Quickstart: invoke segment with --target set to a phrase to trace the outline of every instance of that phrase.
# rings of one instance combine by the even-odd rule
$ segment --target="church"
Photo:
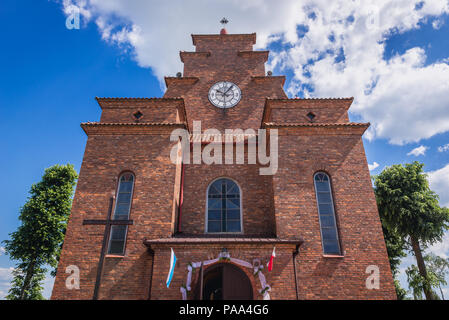
[[[230,34],[223,28],[219,34],[195,34],[191,36],[196,51],[179,53],[184,72],[164,79],[167,88],[162,98],[96,98],[102,111],[100,122],[82,122],[81,126],[88,137],[51,299],[254,300],[273,299],[296,300],[319,299],[397,299],[362,139],[370,123],[350,123],[348,111],[354,98],[288,98],[283,89],[286,78],[264,69],[270,52],[253,50],[257,34]]]

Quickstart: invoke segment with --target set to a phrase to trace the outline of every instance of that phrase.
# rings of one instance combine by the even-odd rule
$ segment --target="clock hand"
[[[232,85],[223,93],[225,94],[234,86]]]

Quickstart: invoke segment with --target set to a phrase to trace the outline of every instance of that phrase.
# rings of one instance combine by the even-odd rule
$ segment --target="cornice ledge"
[[[325,134],[351,134],[362,135],[369,127],[371,123],[276,123],[264,122],[261,127],[265,129],[278,129],[288,133],[312,133],[316,134],[318,132]]]
[[[196,77],[165,77],[165,83],[167,87],[167,88],[172,84],[176,83],[180,83],[185,84],[192,85],[198,82],[200,78]]]
[[[269,52],[270,51],[238,51],[238,56],[242,57],[243,58],[247,58],[258,57],[262,56],[265,60],[266,61],[268,60]]]
[[[170,97],[156,98],[136,98],[120,97],[116,98],[112,97],[94,97],[102,109],[107,108],[124,108],[123,105],[130,106],[134,106],[137,104],[148,104],[149,107],[157,107],[159,103],[175,102],[178,105],[184,105],[184,99],[181,97],[174,97],[168,98]]]
[[[210,51],[191,51],[193,52],[185,51],[180,51],[180,56],[181,62],[185,63],[185,58],[188,57],[208,57],[212,54],[211,53]]]
[[[284,76],[251,76],[251,80],[256,82],[260,82],[277,81],[281,81],[282,85],[282,87],[285,83],[286,77]]]
[[[167,123],[163,122],[159,123],[112,123],[90,122],[84,122],[86,123],[81,123],[81,127],[87,135],[111,135],[134,134],[138,134],[161,135],[170,134],[174,128],[187,128],[187,123]]]
[[[197,44],[197,39],[200,40],[200,39],[205,40],[226,40],[248,40],[252,42],[252,44],[256,44],[256,33],[253,33],[249,34],[191,34],[193,46]]]

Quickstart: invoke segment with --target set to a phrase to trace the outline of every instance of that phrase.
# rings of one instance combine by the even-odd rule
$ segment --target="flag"
[[[272,254],[270,258],[270,260],[268,264],[268,271],[272,271],[274,262],[274,259],[276,255],[275,252],[275,248],[274,246]]]
[[[176,257],[174,252],[172,248],[171,247],[171,251],[170,266],[169,271],[166,282],[167,288],[168,288],[172,279],[176,262]]]

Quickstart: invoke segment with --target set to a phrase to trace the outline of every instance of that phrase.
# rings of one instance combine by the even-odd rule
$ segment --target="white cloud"
[[[5,248],[4,247],[0,247],[0,256],[5,253]]]
[[[10,283],[12,279],[12,271],[14,270],[12,267],[8,268],[1,268],[0,266],[0,300],[3,300],[8,293],[8,291],[10,287]]]
[[[268,64],[270,68],[280,73],[287,70],[293,71],[294,77],[288,86],[289,95],[295,96],[301,88],[306,96],[326,97],[331,96],[354,96],[355,100],[351,111],[365,121],[373,123],[366,135],[368,139],[383,138],[394,144],[400,145],[421,140],[449,130],[449,65],[443,61],[426,65],[426,53],[423,48],[415,47],[388,60],[384,60],[385,42],[393,34],[419,28],[420,22],[441,20],[444,14],[449,12],[448,0],[429,0],[417,8],[418,0],[342,0],[330,2],[326,0],[287,0],[273,1],[269,0],[189,1],[174,0],[170,1],[128,0],[64,0],[65,9],[75,4],[83,9],[83,17],[95,21],[104,40],[120,46],[125,50],[131,50],[138,64],[143,67],[149,67],[160,80],[166,75],[173,75],[182,70],[178,54],[179,50],[193,50],[189,33],[219,33],[218,21],[225,15],[231,21],[227,28],[230,33],[244,33],[257,32],[258,40],[256,48],[265,48],[270,42],[279,41],[286,45],[274,52]],[[304,25],[305,37],[298,36],[297,25]]]
[[[437,30],[441,28],[444,24],[444,20],[440,19],[435,19],[432,23],[432,27]]]
[[[379,167],[379,164],[376,162],[372,163],[374,164],[368,164],[369,170],[369,171],[373,171],[374,170],[378,167]]]
[[[427,173],[429,182],[430,188],[438,194],[440,199],[440,205],[443,206],[449,207],[449,163],[446,166],[440,169]]]
[[[55,279],[54,277],[51,277],[49,272],[48,272],[44,281],[42,284],[43,289],[42,294],[44,298],[49,299],[51,298],[51,295]]]
[[[448,144],[438,147],[438,151],[440,152],[444,152],[449,151],[449,144]]]
[[[430,252],[434,253],[436,255],[446,259],[449,257],[449,232],[447,232],[444,236],[441,242],[436,243],[428,248],[427,251]]]
[[[409,156],[411,155],[416,156],[425,155],[425,153],[428,149],[428,147],[422,145],[416,148],[415,148],[408,153],[406,154]]]

